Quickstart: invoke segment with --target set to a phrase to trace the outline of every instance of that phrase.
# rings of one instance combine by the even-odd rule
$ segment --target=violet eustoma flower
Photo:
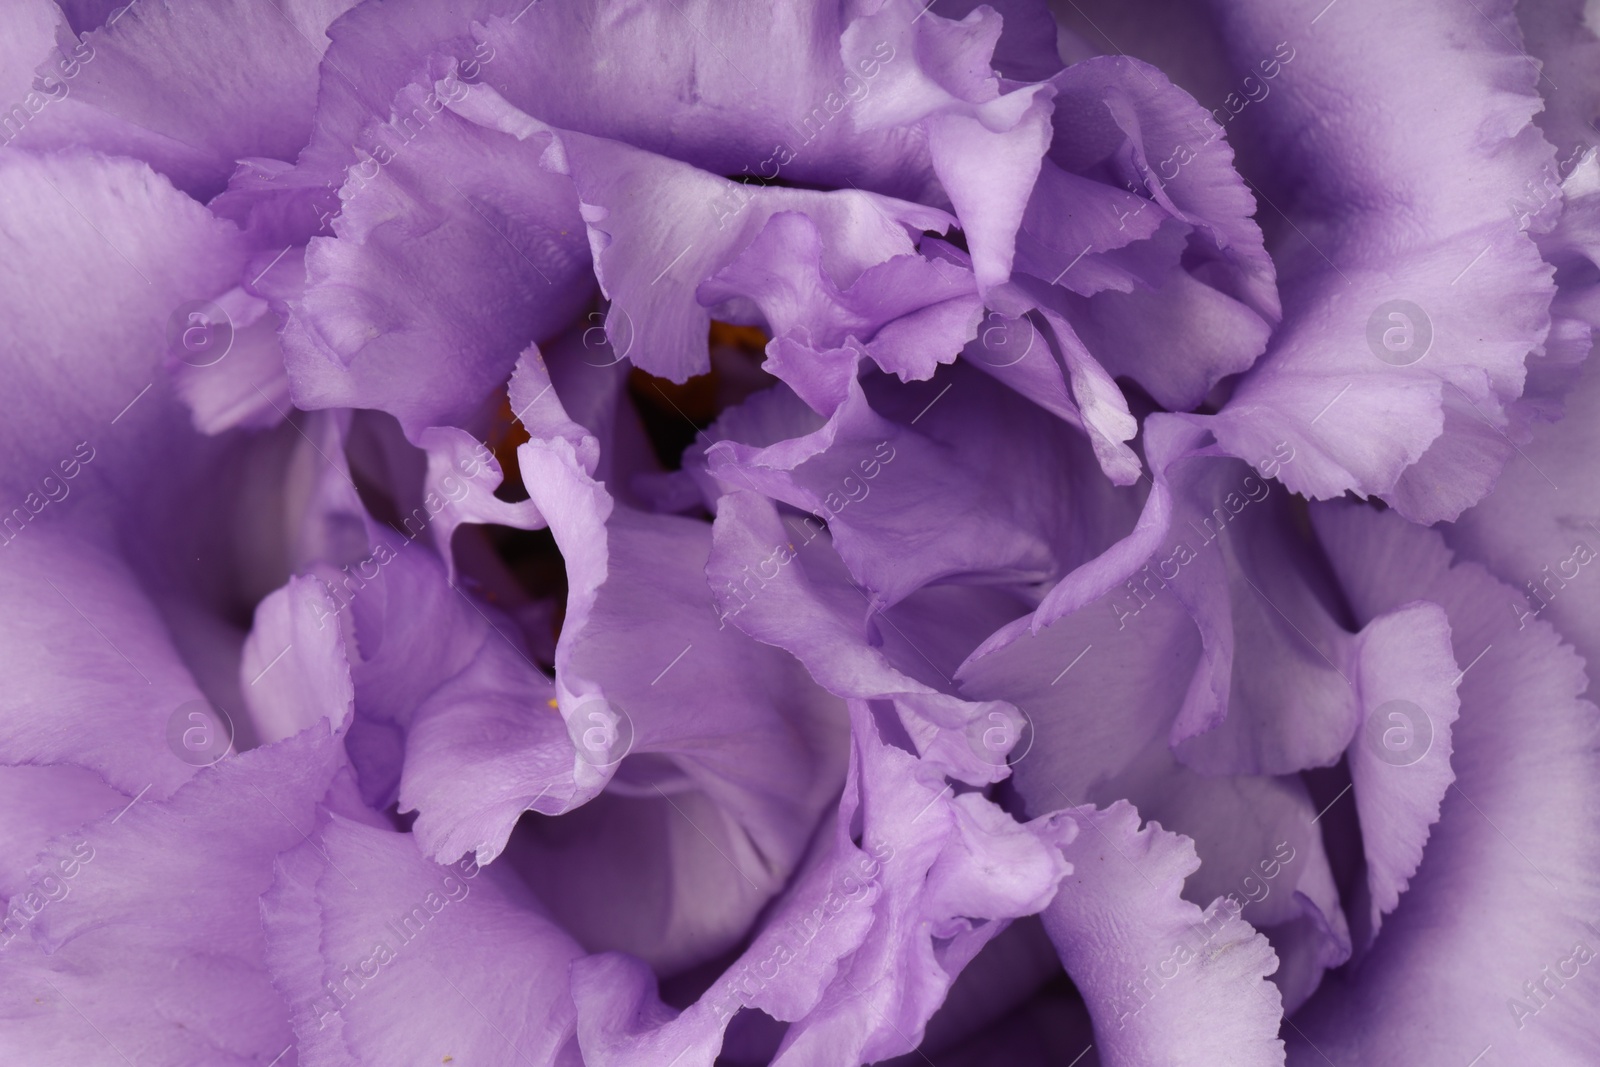
[[[1600,1060],[1600,724],[1585,664],[1600,655],[1600,372],[1587,358],[1600,313],[1600,16],[1571,0],[1141,3],[935,0],[466,0],[12,0],[0,49],[0,293],[5,329],[0,429],[0,1060],[43,1065],[739,1067],[1591,1064]]]

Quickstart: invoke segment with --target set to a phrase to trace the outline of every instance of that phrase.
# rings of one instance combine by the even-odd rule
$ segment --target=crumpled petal
[[[1135,191],[1069,171],[1046,158],[1034,183],[1017,240],[1017,268],[1035,277],[1085,297],[1107,290],[1127,292],[1139,287],[1154,288],[1172,272],[1181,251],[1184,227]]]
[[[1525,357],[1543,344],[1550,327],[1551,271],[1506,205],[1549,164],[1551,151],[1529,119],[1539,106],[1536,68],[1516,51],[1509,3],[1471,9],[1428,4],[1359,48],[1336,44],[1377,13],[1363,4],[1340,4],[1312,36],[1301,34],[1275,6],[1250,3],[1222,13],[1222,29],[1236,57],[1273,55],[1274,42],[1293,40],[1293,61],[1271,105],[1255,115],[1282,166],[1266,191],[1280,204],[1293,195],[1290,220],[1304,242],[1280,255],[1287,315],[1266,356],[1246,375],[1214,423],[1218,439],[1229,452],[1248,459],[1287,439],[1300,459],[1283,474],[1288,488],[1319,499],[1353,491],[1382,497],[1415,522],[1452,518],[1487,493],[1513,448],[1508,430],[1525,383]],[[1415,115],[1435,116],[1420,137]]]
[[[924,146],[902,130],[863,130],[854,119],[864,102],[881,93],[890,72],[913,61],[886,39],[873,38],[863,55],[841,55],[841,33],[853,13],[848,4],[783,1],[746,6],[691,0],[659,8],[612,0],[590,0],[584,4],[516,7],[513,17],[489,20],[480,32],[478,51],[493,83],[514,106],[554,126],[630,144],[715,174],[791,180],[808,185],[873,189],[890,195],[927,201],[934,185]],[[729,195],[722,203],[736,207],[739,201]]]
[[[1195,624],[1177,596],[1167,593],[1146,603],[1136,620],[1120,619],[1115,601],[1099,600],[1032,635],[1026,626],[1007,627],[966,660],[956,677],[968,697],[1007,700],[1026,716],[1028,745],[1013,752],[1012,782],[1028,813],[1041,814],[1065,806],[1130,800],[1148,817],[1192,839],[1203,863],[1184,888],[1186,899],[1202,904],[1229,895],[1248,921],[1268,934],[1285,965],[1275,977],[1289,1011],[1314,991],[1323,971],[1348,959],[1352,945],[1312,800],[1298,779],[1245,773],[1199,774],[1179,761],[1169,741],[1202,659],[1203,644]]]
[[[526,143],[466,121],[450,111],[451,89],[443,83],[410,86],[395,99],[400,124],[413,138],[391,147],[387,126],[373,131],[375,153],[347,172],[333,238],[315,238],[307,249],[305,292],[291,306],[283,337],[295,404],[303,408],[370,407],[393,413],[415,443],[428,425],[463,424],[507,377],[526,345],[552,337],[583,308],[592,291],[584,233],[571,181],[538,166],[549,137],[536,134]],[[515,181],[508,178],[508,159],[515,159]]]
[[[268,963],[293,1023],[301,1065],[389,1064],[425,1053],[433,1062],[575,1065],[574,1009],[565,971],[582,951],[541,909],[515,877],[501,868],[479,868],[471,859],[445,868],[423,858],[413,838],[327,812],[316,834],[278,860],[272,887],[261,899]]]
[[[1106,56],[1075,63],[1051,79],[1057,91],[1056,138],[1049,158],[1070,173],[1098,175],[1150,199],[1154,208],[1137,207],[1137,211],[1154,210],[1194,227],[1199,246],[1209,252],[1196,264],[1195,275],[1274,322],[1280,313],[1272,260],[1267,255],[1255,216],[1255,197],[1233,167],[1234,155],[1227,141],[1190,96],[1152,66],[1127,56]],[[1195,126],[1206,129],[1206,140],[1194,143]]]
[[[250,156],[292,160],[310,136],[317,85],[316,71],[327,42],[322,31],[351,4],[348,0],[325,0],[281,6],[269,0],[174,0],[161,4],[126,4],[103,25],[76,36],[63,24],[54,54],[38,67],[51,103],[20,132],[19,144],[42,150],[85,144],[146,161],[185,191],[205,200],[222,189],[237,160]]]
[[[846,403],[817,433],[759,450],[730,443],[715,450],[710,470],[725,486],[759,488],[775,499],[827,520],[836,549],[872,596],[874,608],[889,607],[925,584],[969,573],[984,573],[1023,582],[1045,578],[1053,568],[1048,543],[1023,520],[1001,525],[994,516],[1006,514],[1007,501],[985,478],[986,469],[967,467],[957,450],[875,413],[859,385],[852,381]],[[926,511],[965,497],[972,502],[961,510],[974,516],[972,538],[962,543],[928,526]]]
[[[576,737],[592,726],[592,714],[608,719],[607,742],[630,730],[633,754],[671,757],[665,762],[717,802],[755,849],[744,879],[773,889],[800,858],[815,815],[842,775],[834,732],[839,724],[837,702],[803,679],[797,663],[721,624],[704,583],[712,532],[701,523],[672,516],[644,516],[606,499],[605,491],[580,471],[567,441],[522,444],[518,456],[534,501],[545,515],[566,560],[570,586],[566,619],[556,651],[556,698]],[[574,762],[580,797],[592,796],[620,771],[609,746]]]
[[[645,799],[658,818],[687,820],[679,846],[644,861],[664,863],[659,878],[689,877],[712,857],[699,851],[707,818],[725,856],[736,855],[739,878],[715,877],[730,898],[691,892],[677,922],[643,931],[653,942],[624,942],[670,970],[732,943],[802,855],[817,813],[836,787],[838,704],[801,678],[799,665],[719,624],[702,583],[711,531],[702,524],[670,516],[646,516],[614,503],[587,474],[568,436],[530,440],[517,451],[522,475],[564,556],[571,591],[555,659],[555,687],[487,610],[444,584],[442,565],[414,549],[400,549],[382,561],[382,591],[363,589],[351,605],[364,662],[356,666],[357,708],[406,743],[399,803],[420,812],[415,830],[428,854],[451,860],[472,849],[483,862],[503,851],[522,811],[564,812],[595,797],[602,788]],[[628,844],[645,807],[633,799],[608,823],[609,800],[570,818],[594,827],[562,861],[563,835],[542,844],[537,833],[512,846],[543,880],[550,864],[640,864],[643,855]],[[547,897],[563,923],[583,936],[615,925],[615,904],[587,890]],[[432,612],[456,640],[419,658],[413,651],[434,629],[415,624]],[[399,685],[374,673],[380,662],[400,664],[411,683]]]
[[[563,799],[570,796],[573,755],[564,726],[548,709],[549,681],[529,660],[515,623],[448,582],[441,563],[420,547],[391,540],[379,542],[357,577],[358,587],[333,596],[332,613],[349,607],[359,656],[351,663],[357,709],[349,747],[368,803],[381,807],[398,799],[405,810],[419,810],[415,831],[429,849],[454,860],[466,851],[478,849],[484,862],[499,851],[518,814],[542,791]],[[456,775],[492,751],[494,758],[481,764],[472,788],[462,788]],[[533,747],[532,763],[549,777],[527,789],[528,747]],[[496,725],[508,712],[516,733]],[[537,755],[547,745],[556,746],[546,759]],[[437,715],[449,720],[434,726]]]
[[[826,690],[844,699],[891,701],[921,757],[953,776],[975,784],[998,780],[1007,773],[1003,761],[976,742],[995,714],[1005,723],[1016,723],[1015,713],[999,703],[967,701],[948,692],[949,680],[924,680],[924,670],[909,663],[922,655],[913,647],[896,647],[880,635],[894,622],[876,623],[866,595],[855,586],[839,559],[812,528],[782,522],[773,504],[754,492],[731,492],[719,502],[712,555],[707,571],[722,618],[752,637],[791,652]]]
[[[1073,870],[1042,917],[1093,1017],[1100,1063],[1113,1067],[1158,1063],[1199,1067],[1223,1061],[1245,1065],[1284,1064],[1284,1047],[1278,1036],[1280,997],[1266,980],[1278,963],[1267,941],[1240,918],[1231,902],[1219,899],[1204,910],[1178,897],[1184,879],[1200,865],[1191,842],[1152,823],[1141,829],[1137,810],[1122,802],[1106,809],[1074,808],[1056,818],[1079,829],[1063,850]]]
[[[1192,409],[1226,375],[1248,369],[1265,349],[1268,333],[1281,315],[1273,262],[1264,249],[1253,195],[1233,167],[1234,153],[1214,120],[1158,70],[1127,56],[1106,56],[1077,62],[1051,79],[1057,93],[1056,134],[1046,166],[1062,172],[1034,191],[1039,204],[1025,233],[1030,256],[1027,270],[1071,292],[1069,318],[1110,373],[1130,375],[1170,410]],[[1062,223],[1063,181],[1075,175],[1091,177],[1126,197],[1116,205],[1099,195],[1116,218],[1084,232]],[[1148,234],[1152,239],[1123,249],[1128,240]]]
[[[1290,504],[1270,479],[1298,460],[1284,445],[1259,459],[1256,468],[1220,456],[1203,421],[1156,415],[1147,420],[1147,450],[1157,477],[1137,525],[1102,555],[1065,577],[1044,599],[1028,624],[1035,633],[1067,612],[1088,610],[1089,596],[1101,595],[1118,631],[1139,627],[1141,614],[1155,601],[1174,598],[1193,616],[1205,648],[1170,738],[1182,761],[1205,774],[1284,774],[1337,761],[1366,712],[1364,691],[1402,682],[1441,719],[1449,717],[1449,675],[1421,680],[1415,664],[1438,661],[1447,647],[1447,627],[1367,619],[1374,630],[1352,635],[1336,617],[1337,600],[1320,573],[1318,549],[1296,531]],[[1014,639],[1014,633],[1000,632],[973,659],[978,659]],[[1392,647],[1398,642],[1412,651],[1396,656]]]
[[[1600,133],[1592,123],[1600,100],[1600,39],[1591,17],[1586,19],[1586,5],[1578,0],[1543,0],[1516,5],[1516,17],[1528,52],[1539,60],[1543,77],[1538,87],[1546,105],[1534,120],[1557,149],[1558,172],[1569,170],[1569,162],[1600,141]],[[1550,199],[1550,185],[1544,182],[1530,190],[1534,213],[1538,213]]]
[[[983,312],[971,274],[948,261],[901,254],[867,269],[843,292],[824,270],[822,237],[812,219],[795,211],[773,215],[752,242],[733,261],[697,289],[701,302],[717,306],[743,297],[759,308],[772,337],[766,369],[787,383],[818,412],[830,415],[844,400],[863,354],[904,381],[930,379],[940,364],[951,362],[975,333]]]
[[[1518,627],[1515,591],[1472,563],[1454,562],[1437,533],[1355,507],[1325,505],[1313,514],[1353,605],[1365,613],[1388,611],[1403,600],[1423,596],[1440,604],[1449,616],[1456,658],[1463,666],[1460,715],[1451,733],[1454,778],[1411,884],[1359,970],[1359,979],[1332,977],[1296,1020],[1305,1037],[1290,1035],[1297,1063],[1322,1062],[1322,1056],[1361,1062],[1392,1057],[1458,1058],[1466,1062],[1489,1046],[1506,1062],[1584,1062],[1598,1053],[1590,1006],[1566,978],[1585,956],[1574,946],[1594,943],[1593,917],[1600,909],[1593,842],[1600,839],[1600,791],[1593,774],[1600,711],[1579,696],[1588,685],[1580,660],[1540,618]],[[1437,1027],[1418,1028],[1418,1018],[1440,1021]],[[1417,720],[1417,744],[1426,721]]]
[[[909,0],[897,0],[850,24],[840,42],[847,65],[866,62],[886,45],[905,60],[884,67],[884,76],[853,113],[857,128],[868,130],[919,124],[926,135],[929,158],[967,237],[980,291],[1005,282],[1010,275],[1016,234],[1051,135],[1051,86],[1047,82],[1002,92],[1002,82],[988,67],[1001,34],[1003,18],[992,9],[977,8],[957,23]]]
[[[442,682],[420,702],[407,729],[399,801],[403,809],[419,812],[413,828],[421,847],[434,855],[453,860],[470,851],[485,864],[502,851],[519,816],[526,810],[558,811],[573,796],[573,749],[565,722],[554,712],[554,684],[530,665],[511,639],[492,622],[475,627],[481,643],[463,669]]]
[[[1095,484],[1104,482],[1080,436],[1045,412],[960,363],[915,393],[895,388],[886,378],[849,383],[846,402],[816,431],[762,446],[724,438],[705,449],[709,472],[725,490],[754,489],[827,523],[835,546],[876,609],[887,608],[923,586],[980,577],[984,585],[1047,581],[1105,549],[1110,541],[1103,527],[1117,523],[1081,512],[1072,504],[1073,493],[1096,499],[1110,495]],[[1029,427],[1015,436],[1003,430]]]
[[[269,1062],[294,1045],[282,1004],[265,971],[265,940],[259,916],[259,896],[271,883],[274,857],[302,841],[338,764],[337,745],[324,724],[284,741],[225,759],[164,800],[146,796],[123,811],[89,823],[59,843],[61,852],[79,862],[69,893],[36,916],[31,930],[39,945],[12,942],[0,979],[5,991],[0,1046],[17,1063],[45,1056],[55,1063],[123,1063],[130,1055],[154,1062],[204,1062],[236,1067]]]
[[[912,235],[927,230],[942,232],[954,221],[944,211],[859,190],[824,192],[790,188],[746,186],[621,143],[555,129],[508,106],[493,90],[475,85],[453,109],[485,125],[524,138],[554,137],[543,163],[555,173],[570,176],[583,207],[598,280],[616,310],[605,319],[606,332],[619,353],[647,372],[679,382],[710,369],[706,341],[712,315],[695,298],[696,289],[754,239],[774,214],[791,210],[808,215],[823,234],[821,265],[834,284],[847,289],[870,267],[913,250]]]
[[[909,1051],[955,975],[1007,919],[1045,906],[1066,869],[1042,825],[1018,826],[986,800],[972,794],[957,798],[925,764],[882,740],[864,703],[852,702],[855,752],[836,820],[817,843],[816,853],[747,950],[688,1008],[676,1015],[658,999],[647,972],[622,956],[592,956],[573,969],[585,1061],[610,1067],[680,1061],[709,1067],[730,1017],[741,1008],[755,1008],[779,1020],[793,1020],[772,1062],[785,1065],[821,1062],[870,1062]]]

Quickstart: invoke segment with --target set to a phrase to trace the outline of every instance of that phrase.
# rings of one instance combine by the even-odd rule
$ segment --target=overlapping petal
[[[504,868],[480,869],[471,859],[445,868],[422,857],[413,838],[326,810],[315,835],[278,859],[271,889],[262,896],[262,914],[274,984],[288,1005],[301,1064],[382,1064],[426,1050],[431,1059],[503,1064],[575,1064],[574,1009],[564,972],[581,951]],[[418,1005],[449,1003],[447,1025],[436,1013],[416,1011]]]
[[[1287,209],[1298,241],[1280,255],[1286,318],[1268,353],[1240,384],[1215,424],[1219,441],[1235,455],[1248,456],[1288,439],[1301,459],[1284,474],[1288,487],[1319,499],[1351,491],[1384,498],[1416,522],[1452,518],[1486,494],[1512,451],[1516,403],[1524,388],[1527,357],[1544,344],[1550,328],[1551,270],[1506,205],[1551,162],[1551,149],[1530,121],[1539,104],[1536,68],[1518,53],[1510,4],[1463,9],[1444,4],[1411,7],[1362,48],[1340,43],[1365,19],[1362,5],[1341,6],[1308,35],[1297,15],[1264,5],[1242,4],[1219,16],[1234,62],[1244,68],[1286,43],[1294,52],[1293,66],[1281,76],[1272,107],[1251,113],[1261,139],[1287,155],[1267,191]],[[1438,116],[1420,137],[1417,115]]]
[[[1584,956],[1574,945],[1592,942],[1592,917],[1599,908],[1591,847],[1599,811],[1593,774],[1597,710],[1579,695],[1588,687],[1581,660],[1542,619],[1521,626],[1508,606],[1517,594],[1475,564],[1455,562],[1436,532],[1408,527],[1396,517],[1330,506],[1314,516],[1353,603],[1364,612],[1388,610],[1403,598],[1426,595],[1449,614],[1456,657],[1463,665],[1460,717],[1452,732],[1454,782],[1446,792],[1419,868],[1358,974],[1331,980],[1301,1016],[1296,1062],[1319,1062],[1318,1053],[1357,1059],[1393,1056],[1477,1056],[1489,1044],[1509,1058],[1578,1062],[1594,1054],[1595,1038],[1586,1004],[1567,983]],[[1420,748],[1428,720],[1417,718],[1412,737]],[[1443,1029],[1418,1027],[1418,1017],[1442,1021]]]
[[[412,139],[377,139],[377,151],[346,173],[334,238],[315,238],[307,248],[305,292],[292,304],[284,338],[295,402],[303,408],[370,407],[394,413],[414,442],[429,425],[460,424],[472,416],[506,378],[527,344],[552,339],[589,299],[592,287],[582,221],[571,181],[538,165],[549,136],[536,136],[525,143],[465,121],[448,109],[450,99],[468,90],[462,82],[410,86],[396,98],[396,113],[381,133],[404,129]]]
[[[1141,829],[1137,811],[1125,803],[1103,810],[1077,809],[1069,816],[1078,833],[1064,851],[1074,870],[1042,917],[1095,1020],[1100,1062],[1109,1065],[1150,1063],[1207,1064],[1222,1058],[1241,1064],[1283,1064],[1283,1043],[1278,1039],[1279,997],[1266,981],[1278,964],[1265,939],[1242,920],[1231,901],[1218,900],[1204,910],[1179,898],[1181,883],[1198,866],[1191,843],[1152,824]]]
[[[220,4],[183,0],[160,4],[131,3],[118,6],[102,24],[75,34],[61,15],[54,48],[35,56],[43,98],[37,106],[26,102],[27,121],[6,138],[39,151],[88,144],[108,152],[144,160],[187,192],[205,200],[221,190],[238,161],[251,157],[291,161],[310,137],[317,90],[317,69],[328,42],[323,31],[351,4],[346,0],[325,0],[281,6],[268,0],[229,0]],[[190,89],[196,84],[208,87],[203,94]],[[250,54],[252,62],[238,62],[240,54]]]
[[[149,797],[96,819],[58,840],[35,875],[73,871],[68,892],[33,919],[30,940],[8,944],[0,978],[8,994],[2,1046],[17,1061],[40,1057],[85,1064],[126,1063],[128,1057],[178,1062],[197,1059],[230,1066],[267,1062],[293,1045],[281,1002],[265,971],[266,943],[259,917],[260,896],[272,882],[273,860],[311,830],[314,808],[328,790],[338,764],[337,745],[324,723],[285,741],[224,760],[164,800]]]
[[[473,3],[23,0],[1,53],[7,324],[0,594],[4,600],[0,970],[9,1058],[80,1062],[661,1064],[918,1062],[1431,1062],[1440,1055],[1582,1062],[1598,1048],[1582,987],[1597,930],[1595,709],[1582,699],[1594,619],[1587,598],[1592,330],[1600,323],[1600,190],[1591,35],[1570,3],[1275,6],[1065,5],[1059,25],[1039,0]]]

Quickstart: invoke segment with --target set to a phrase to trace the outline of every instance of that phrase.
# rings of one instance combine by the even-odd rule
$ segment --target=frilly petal
[[[1367,866],[1370,937],[1377,935],[1383,916],[1395,908],[1422,859],[1430,828],[1438,820],[1441,801],[1455,776],[1451,766],[1452,732],[1461,704],[1454,691],[1461,677],[1449,643],[1450,626],[1444,609],[1432,602],[1404,606],[1378,617],[1361,635],[1363,650],[1358,682],[1362,697],[1363,727],[1346,751]],[[1419,709],[1428,725],[1425,742],[1413,709]],[[1414,639],[1419,632],[1440,635],[1444,643]]]
[[[968,240],[980,290],[1005,282],[1010,275],[1017,231],[1051,137],[1051,86],[1038,84],[1002,92],[1002,80],[988,71],[1004,19],[991,8],[977,8],[957,23],[909,0],[897,0],[852,23],[843,34],[842,51],[848,63],[865,61],[885,41],[903,61],[886,65],[879,85],[857,105],[853,119],[859,128],[868,130],[921,124],[932,166],[952,204]]]
[[[623,957],[594,957],[574,968],[580,1037],[587,1061],[612,1067],[668,1062],[677,1055],[683,1063],[709,1067],[734,1013],[749,1007],[791,1024],[776,1051],[775,1064],[873,1061],[910,1051],[949,985],[974,953],[1012,918],[1041,908],[1050,900],[1065,868],[1042,826],[1016,824],[976,794],[954,798],[937,773],[881,739],[864,702],[852,702],[856,751],[835,822],[820,838],[812,862],[767,918],[748,949],[688,1008],[677,1015],[659,1001],[646,972]]]
[[[1200,865],[1190,841],[1152,824],[1140,830],[1138,812],[1121,802],[1103,810],[1078,807],[1056,818],[1080,829],[1063,850],[1073,870],[1042,917],[1094,1019],[1099,1062],[1109,1067],[1131,1067],[1156,1062],[1197,1067],[1223,1061],[1245,1065],[1282,1065],[1285,1049],[1278,1036],[1281,1000],[1267,981],[1278,963],[1266,939],[1244,922],[1231,902],[1220,899],[1204,910],[1180,898],[1182,883]]]
[[[1274,54],[1274,42],[1295,42],[1271,107],[1252,112],[1264,142],[1284,162],[1268,195],[1293,197],[1290,219],[1299,241],[1283,253],[1287,317],[1268,354],[1246,375],[1216,421],[1218,439],[1231,453],[1246,457],[1287,439],[1301,458],[1284,475],[1289,488],[1320,499],[1350,491],[1383,497],[1416,522],[1452,518],[1487,493],[1512,450],[1516,404],[1525,386],[1524,358],[1543,344],[1550,328],[1551,270],[1506,205],[1550,163],[1550,148],[1529,121],[1539,105],[1536,67],[1517,51],[1509,3],[1464,10],[1444,4],[1419,6],[1369,47],[1352,49],[1339,44],[1377,8],[1361,4],[1335,7],[1308,37],[1298,16],[1268,5],[1247,4],[1222,14],[1222,28],[1236,58]],[[1437,116],[1420,138],[1414,117]],[[1402,55],[1405,75],[1391,76]]]
[[[1054,141],[1026,228],[1027,270],[1070,292],[1068,316],[1100,363],[1113,374],[1132,376],[1162,405],[1176,411],[1196,407],[1221,378],[1250,367],[1265,348],[1268,334],[1281,314],[1274,269],[1253,216],[1256,200],[1233,167],[1233,152],[1216,122],[1158,70],[1128,56],[1091,58],[1073,65],[1052,78],[1058,98]],[[1084,230],[1062,221],[1064,183],[1080,189],[1090,178],[1100,187],[1096,199],[1111,213],[1096,227]]]
[[[533,1063],[573,1067],[574,1008],[565,972],[582,951],[543,911],[509,871],[479,867],[469,859],[445,868],[426,860],[412,838],[328,813],[318,834],[278,861],[275,880],[261,904],[274,983],[289,1007],[302,1067],[388,1064],[424,1053],[432,1062],[456,1061],[508,1066]]]
[[[863,55],[841,55],[841,33],[852,12],[847,4],[782,1],[745,8],[704,0],[683,0],[677,7],[641,8],[624,0],[601,0],[578,7],[514,7],[513,17],[489,20],[480,31],[479,53],[490,79],[512,104],[542,120],[565,129],[624,142],[715,174],[785,179],[816,186],[855,186],[922,200],[934,186],[924,146],[904,129],[862,130],[852,119],[862,102],[881,92],[889,71],[910,61],[886,39],[873,38]]]
[[[1579,153],[1600,144],[1600,131],[1593,123],[1600,106],[1600,41],[1591,11],[1581,0],[1540,0],[1516,5],[1516,16],[1528,52],[1539,60],[1542,76],[1539,87],[1546,106],[1534,119],[1557,150],[1562,167]]]
[[[283,338],[295,403],[302,408],[374,407],[394,414],[414,442],[428,425],[462,424],[505,381],[526,345],[553,336],[579,313],[593,291],[584,231],[571,181],[538,166],[549,135],[534,134],[526,143],[455,116],[447,105],[465,84],[411,85],[395,99],[397,117],[388,125],[374,124],[369,154],[345,175],[334,238],[315,238],[306,252],[307,282],[302,296],[290,303]],[[508,165],[520,175],[515,182],[506,179]]]
[[[739,879],[720,873],[673,922],[650,930],[622,924],[647,939],[621,942],[670,971],[731,945],[801,858],[816,818],[842,776],[838,702],[810,683],[790,658],[720,625],[703,582],[711,531],[705,524],[670,516],[647,516],[617,504],[587,475],[567,438],[523,443],[517,455],[526,483],[564,556],[569,584],[566,615],[555,651],[555,686],[529,664],[512,637],[496,633],[487,616],[456,628],[461,637],[448,659],[429,669],[428,691],[393,710],[394,727],[408,731],[400,803],[421,810],[415,829],[427,854],[448,860],[474,849],[482,860],[500,853],[525,808],[556,815],[592,800],[604,787],[617,794],[557,824],[537,824],[516,848],[542,885],[559,866],[645,863],[629,837],[652,818],[683,839],[669,851],[649,853],[664,878],[699,878],[706,870],[706,821],[724,856],[735,856]],[[611,904],[564,881],[541,889],[563,922],[590,939],[617,927]],[[466,596],[446,591],[435,562],[421,602],[458,619],[467,616]],[[418,605],[413,600],[407,625],[378,654],[405,658]],[[427,556],[385,564],[391,578],[411,581]],[[574,843],[561,829],[582,823],[592,830]],[[727,889],[722,901],[708,890]]]
[[[1131,800],[1149,817],[1191,838],[1204,864],[1184,888],[1188,899],[1203,903],[1225,895],[1273,940],[1287,966],[1275,977],[1291,1010],[1314,990],[1324,970],[1349,958],[1351,941],[1312,802],[1305,787],[1295,778],[1245,774],[1203,775],[1181,764],[1168,743],[1202,661],[1203,642],[1188,612],[1177,597],[1168,592],[1147,602],[1135,621],[1119,618],[1119,605],[1104,599],[1057,620],[1034,636],[1026,626],[1006,628],[963,664],[957,675],[962,693],[974,699],[1007,700],[1027,717],[1029,745],[1012,753],[1012,784],[1029,813],[1045,813],[1065,805]]]
[[[884,376],[847,384],[847,399],[818,430],[765,445],[724,437],[704,450],[709,472],[725,490],[755,489],[828,524],[836,549],[879,610],[930,584],[981,578],[984,585],[1047,581],[1108,548],[1121,515],[1089,515],[1067,504],[1067,499],[1114,499],[1081,436],[1047,413],[960,362],[917,390],[900,389]],[[713,433],[741,432],[732,420],[714,427]],[[1041,337],[1038,361],[1051,358]]]
[[[1159,70],[1129,56],[1107,56],[1073,64],[1052,78],[1058,103],[1053,118],[1057,133],[1049,158],[1068,172],[1096,175],[1149,198],[1162,213],[1191,225],[1200,236],[1198,276],[1274,323],[1280,313],[1273,262],[1265,250],[1260,228],[1254,220],[1256,198],[1234,168],[1234,153],[1213,118]],[[1203,140],[1196,138],[1197,128],[1206,132]]]
[[[294,1044],[282,1001],[267,977],[259,898],[271,883],[274,858],[301,842],[340,762],[336,742],[321,724],[294,738],[222,760],[164,801],[146,796],[119,812],[85,825],[53,860],[77,859],[69,893],[38,914],[32,928],[39,947],[13,942],[0,980],[6,992],[0,1047],[18,1063],[44,1056],[55,1062],[118,1064],[132,1057],[155,1062],[204,1062],[236,1067],[269,1062]]]
[[[621,143],[555,129],[508,106],[492,89],[476,86],[453,109],[485,125],[527,139],[555,138],[543,161],[553,172],[570,176],[581,200],[600,285],[617,310],[606,318],[606,331],[617,351],[648,372],[679,382],[709,369],[706,338],[712,316],[695,298],[696,289],[754,239],[774,214],[791,210],[807,214],[823,234],[822,268],[836,285],[847,289],[870,267],[913,250],[912,236],[926,230],[944,231],[953,220],[943,211],[854,189],[831,192],[745,185]]]
[[[349,5],[348,0],[329,0],[291,5],[287,11],[268,0],[178,0],[162,4],[125,4],[105,23],[76,37],[63,24],[57,48],[38,70],[52,103],[20,132],[19,143],[44,150],[82,143],[144,160],[186,191],[204,200],[220,191],[238,160],[251,156],[293,160],[310,135],[317,88],[317,70],[326,41],[322,31]]]
[[[706,572],[722,618],[753,638],[791,652],[827,691],[846,699],[893,701],[903,725],[923,758],[962,780],[977,783],[999,780],[1005,773],[1004,762],[976,741],[993,714],[1014,725],[1016,714],[998,703],[966,701],[921,678],[922,670],[905,662],[921,656],[915,648],[877,635],[895,624],[875,621],[868,601],[817,528],[784,522],[770,501],[748,490],[722,497],[714,527],[713,552]]]
[[[1366,614],[1388,611],[1409,598],[1426,597],[1448,613],[1456,660],[1465,666],[1460,683],[1460,715],[1451,733],[1454,785],[1447,791],[1417,872],[1359,970],[1359,978],[1334,976],[1297,1017],[1296,1062],[1322,1062],[1320,1055],[1360,1062],[1412,1057],[1470,1059],[1486,1049],[1505,1062],[1585,1062],[1600,1050],[1593,1012],[1577,988],[1556,972],[1581,967],[1579,943],[1595,948],[1594,918],[1600,908],[1593,842],[1600,839],[1600,789],[1593,774],[1600,713],[1579,695],[1588,687],[1581,661],[1544,620],[1519,621],[1508,605],[1520,598],[1476,564],[1455,562],[1436,532],[1409,526],[1391,513],[1377,514],[1356,506],[1324,506],[1312,515],[1354,608]]]
[[[951,263],[906,253],[866,269],[846,291],[835,284],[824,267],[822,235],[807,214],[786,211],[772,216],[743,252],[696,291],[701,302],[715,306],[742,299],[755,304],[775,340],[766,366],[822,414],[831,414],[844,400],[861,354],[906,381],[930,379],[940,364],[951,362],[974,335],[982,312],[971,273]]]

